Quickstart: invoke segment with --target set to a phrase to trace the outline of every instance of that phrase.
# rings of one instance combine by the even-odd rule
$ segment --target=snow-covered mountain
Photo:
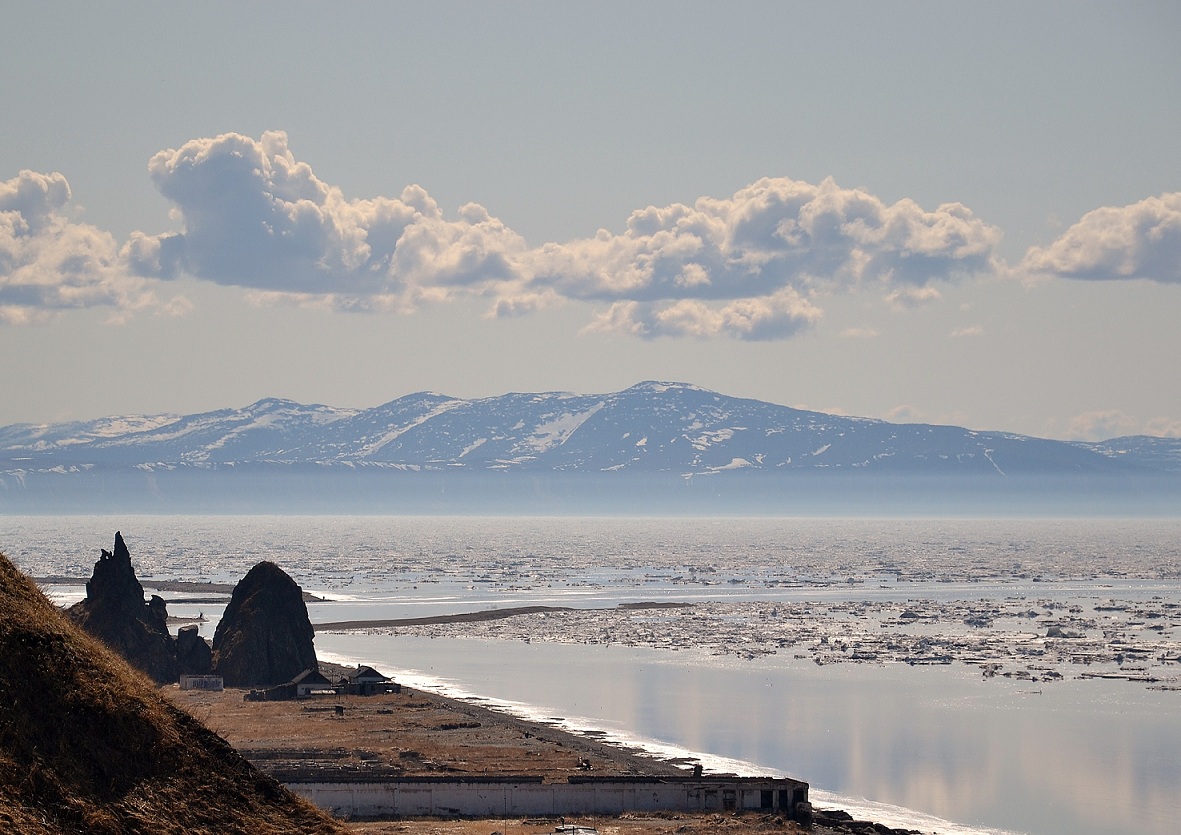
[[[611,394],[518,393],[469,401],[424,391],[369,409],[342,409],[267,398],[249,406],[194,415],[127,416],[52,425],[13,425],[0,428],[0,514],[82,512],[578,513],[1001,514],[1181,514],[1181,439],[1125,437],[1095,444],[1061,442],[1006,433],[838,416],[723,395],[686,384],[647,382]]]
[[[185,416],[167,415],[109,417],[93,421],[46,425],[21,424],[0,428],[0,471],[8,473],[100,467],[170,468],[180,466],[221,467],[263,463],[376,466],[422,471],[666,472],[687,475],[741,471],[784,472],[830,471],[994,475],[1077,473],[1181,472],[1181,439],[1132,437],[1092,444],[1063,442],[1006,433],[838,416],[723,395],[686,384],[647,382],[611,394],[516,393],[468,401],[424,391],[369,409],[355,411],[268,398],[246,407]]]

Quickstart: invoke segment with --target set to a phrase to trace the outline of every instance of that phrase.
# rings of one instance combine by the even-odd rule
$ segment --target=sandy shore
[[[301,775],[456,776],[493,773],[541,775],[548,781],[564,782],[569,775],[584,774],[673,775],[686,773],[692,762],[669,762],[599,740],[595,733],[575,734],[544,723],[529,722],[473,703],[406,687],[399,695],[323,697],[287,702],[246,702],[242,690],[228,689],[218,694],[172,688],[166,690],[172,699],[210,727],[261,768],[280,777]]]
[[[163,689],[167,696],[224,738],[256,766],[281,780],[299,777],[365,776],[392,778],[400,776],[514,774],[541,775],[546,781],[563,782],[571,775],[685,775],[691,773],[693,760],[665,760],[600,739],[596,732],[574,733],[544,722],[527,721],[471,702],[404,687],[402,693],[368,697],[334,696],[283,702],[246,702],[243,689],[228,689],[219,693],[180,690],[174,686]],[[799,825],[778,815],[748,814],[633,814],[608,819],[565,821],[558,819],[349,821],[355,832],[379,834],[471,835],[552,833],[563,822],[592,827],[604,835],[651,835],[720,832],[801,832]],[[823,835],[849,830],[817,824],[810,831]],[[331,675],[343,669],[324,664],[324,673]]]

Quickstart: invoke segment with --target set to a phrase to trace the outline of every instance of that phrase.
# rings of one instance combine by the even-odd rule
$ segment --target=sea
[[[620,617],[641,621],[650,641],[548,623],[502,636],[467,628],[317,630],[316,649],[321,660],[370,664],[411,687],[426,688],[618,741],[659,755],[696,757],[708,771],[789,775],[810,782],[813,804],[924,832],[1053,835],[1124,832],[1157,835],[1176,832],[1181,820],[1181,688],[1171,686],[1181,671],[1181,519],[876,519],[290,516],[0,516],[0,549],[29,575],[60,605],[80,599],[99,552],[121,530],[143,585],[162,580],[233,584],[260,560],[274,561],[320,601],[308,605],[313,624],[394,619],[530,606],[612,611],[622,604],[693,604],[726,608],[812,606],[817,613],[879,610],[891,606],[957,612],[962,604],[1098,614],[1120,607],[1119,630],[1151,629],[1159,657],[1150,659],[1162,685],[1129,677],[1085,676],[1070,669],[1058,679],[987,675],[968,658],[932,665],[873,660],[863,663],[822,663],[799,647],[746,652],[741,617],[719,636],[716,618],[689,628],[654,609],[624,609]],[[191,619],[210,638],[226,602],[224,593],[166,592],[170,615]],[[965,628],[935,619],[930,630]],[[1028,653],[1031,641],[1021,641],[1012,652]]]

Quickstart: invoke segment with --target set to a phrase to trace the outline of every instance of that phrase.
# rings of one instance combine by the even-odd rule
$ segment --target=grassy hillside
[[[0,832],[37,833],[342,833],[339,825],[251,767],[228,744],[163,698],[148,680],[107,649],[65,620],[28,578],[0,554]]]

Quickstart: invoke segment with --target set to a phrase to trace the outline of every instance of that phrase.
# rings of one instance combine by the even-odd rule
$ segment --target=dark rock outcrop
[[[179,628],[176,638],[176,654],[180,674],[202,675],[210,673],[212,669],[212,652],[207,641],[199,636],[199,627],[195,625],[190,625]]]
[[[303,833],[307,835],[348,835],[342,826],[247,763],[231,746],[175,705],[115,653],[70,623],[6,557],[0,557],[0,832],[27,835],[101,835],[188,835],[192,833]]]
[[[100,559],[95,565],[92,577],[87,583],[87,597],[70,608],[67,613],[72,620],[159,683],[175,682],[179,673],[175,643],[168,630],[166,605],[163,599],[155,595],[145,604],[143,588],[136,577],[128,550],[120,533],[116,532],[113,552],[102,549]]]
[[[226,686],[249,687],[265,687],[288,682],[304,670],[318,668],[314,645],[314,633],[300,587],[273,562],[261,562],[253,567],[236,586],[223,616],[216,629],[213,644],[214,672],[223,676]]]

